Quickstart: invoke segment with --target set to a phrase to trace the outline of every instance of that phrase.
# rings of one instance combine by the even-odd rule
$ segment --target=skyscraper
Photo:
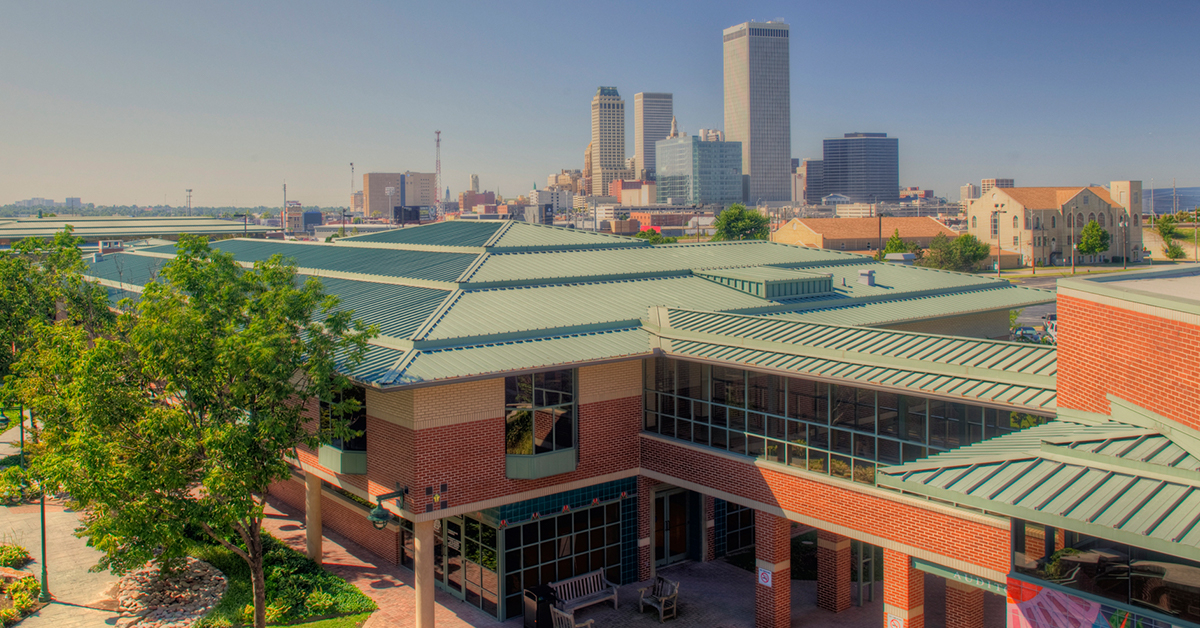
[[[844,138],[824,139],[823,174],[823,195],[840,194],[857,203],[899,203],[898,138],[890,138],[884,133],[857,133],[845,133]]]
[[[469,191],[476,193],[480,192],[479,191],[479,176],[476,174],[470,174],[470,180]]]
[[[599,87],[591,103],[592,129],[591,190],[595,193],[608,190],[611,180],[625,178],[625,121],[624,102],[615,87]]]
[[[635,175],[640,179],[653,178],[656,168],[656,160],[655,143],[659,140],[666,139],[670,133],[673,110],[673,95],[668,93],[642,93],[635,94],[635,110],[634,114],[635,134]]]
[[[964,206],[972,199],[979,198],[980,196],[980,188],[972,183],[969,183],[960,187],[960,200]]]
[[[789,25],[778,22],[747,22],[724,30],[724,128],[727,141],[742,143],[743,174],[749,176],[746,201],[790,201],[791,184]]]
[[[1015,183],[1014,179],[1008,178],[993,178],[989,179],[982,179],[981,182],[980,193],[979,198],[987,194],[994,188],[1011,188],[1015,187]]]

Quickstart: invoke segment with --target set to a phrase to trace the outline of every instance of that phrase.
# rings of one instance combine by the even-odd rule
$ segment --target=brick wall
[[[786,519],[767,512],[755,511],[755,557],[759,568],[771,570],[771,586],[766,586],[760,581],[756,582],[755,625],[762,628],[788,628],[791,624],[791,614],[790,539],[791,523]],[[775,569],[771,567],[780,564],[784,565]]]
[[[334,531],[397,565],[399,561],[399,531],[391,529],[377,530],[367,521],[365,509],[357,505],[348,504],[343,498],[330,496],[325,488],[322,492],[321,512],[323,528]],[[270,494],[278,497],[285,503],[301,512],[305,512],[305,485],[298,478],[272,484],[269,490]]]
[[[817,603],[819,607],[836,613],[848,609],[851,605],[852,582],[851,578],[852,562],[852,554],[851,541],[848,537],[823,530],[818,530],[818,545],[817,556],[818,568]]]
[[[1109,393],[1195,429],[1200,429],[1200,364],[1196,357],[1200,352],[1200,326],[1107,305],[1060,293],[1058,297],[1059,338],[1058,343],[1058,403],[1060,407],[1107,414],[1111,412],[1104,394]]]
[[[945,622],[947,628],[984,628],[984,590],[976,588],[951,580],[946,580],[945,601]]]
[[[924,628],[924,572],[914,569],[911,565],[911,558],[907,555],[884,548],[884,592],[885,614],[892,614],[898,616],[902,621],[899,628]],[[884,624],[890,628],[892,624]]]
[[[938,555],[951,557],[1006,574],[1010,569],[1009,530],[892,500],[824,482],[770,469],[727,457],[700,451],[651,437],[642,437],[641,465],[645,469],[780,508],[795,513],[927,551]]]

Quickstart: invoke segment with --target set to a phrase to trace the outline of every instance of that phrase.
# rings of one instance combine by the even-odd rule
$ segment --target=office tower
[[[802,177],[800,195],[796,200],[811,205],[820,205],[825,194],[824,171],[824,164],[823,160],[804,159],[797,169],[797,177]]]
[[[980,192],[979,196],[981,197],[989,192],[994,188],[1011,188],[1015,187],[1015,183],[1014,179],[991,178],[993,179],[984,179],[981,181]]]
[[[703,141],[725,141],[724,131],[713,129],[707,129],[701,128],[696,135]]]
[[[436,173],[422,173],[407,172],[403,173],[364,173],[364,197],[366,214],[370,217],[381,217],[387,219],[398,219],[397,208],[404,207],[414,208],[434,206],[434,187],[436,180]],[[389,187],[393,188],[389,207],[389,198],[386,192]]]
[[[656,143],[658,161],[656,195],[658,203],[665,203],[670,199],[677,203],[699,205],[709,204],[726,205],[742,201],[742,145],[738,142],[706,141],[697,136],[673,135]]]
[[[845,196],[855,203],[899,203],[898,138],[890,138],[884,133],[845,133],[844,138],[824,139],[823,188],[824,195],[837,194]]]
[[[479,191],[479,176],[476,174],[470,174],[470,180],[469,191],[476,193],[480,192]]]
[[[788,24],[776,22],[757,23],[748,22],[724,30],[724,128],[727,139],[741,144],[743,174],[748,176],[746,202],[790,200],[791,168],[789,30]]]
[[[624,102],[615,87],[599,87],[591,103],[592,124],[591,161],[591,182],[593,193],[597,190],[607,190],[610,182],[614,179],[622,178],[625,171],[625,121]]]
[[[971,200],[980,197],[980,188],[972,183],[969,183],[960,187],[960,201],[964,206]]]
[[[640,179],[653,178],[656,169],[655,145],[657,141],[668,137],[673,117],[673,95],[669,93],[650,93],[643,92],[635,94],[634,124],[635,128],[635,163],[637,171],[635,175]]]

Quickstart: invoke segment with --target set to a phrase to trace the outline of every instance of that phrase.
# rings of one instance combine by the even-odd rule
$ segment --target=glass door
[[[682,488],[669,491],[657,493],[655,497],[655,565],[661,567],[688,558],[688,516],[687,491]]]
[[[444,563],[444,586],[457,597],[464,598],[463,580],[464,568],[462,556],[463,548],[463,523],[461,518],[454,517],[444,519],[444,542],[445,546]]]

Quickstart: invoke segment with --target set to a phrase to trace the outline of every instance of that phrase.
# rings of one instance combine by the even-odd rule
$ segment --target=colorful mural
[[[1103,604],[1090,601],[1056,590],[1009,578],[1007,582],[1007,628],[1171,628],[1170,624],[1135,614]]]

